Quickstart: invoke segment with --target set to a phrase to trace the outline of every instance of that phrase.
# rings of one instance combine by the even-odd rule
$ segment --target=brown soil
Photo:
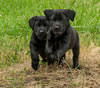
[[[64,66],[57,66],[57,64],[55,64],[52,66],[48,66],[45,64],[41,64],[39,70],[37,71],[35,71],[32,69],[30,64],[31,62],[30,60],[26,60],[24,63],[20,64],[13,65],[10,67],[5,69],[1,69],[0,72],[0,88],[100,88],[100,48],[96,47],[93,46],[95,45],[91,45],[91,46],[87,48],[83,46],[81,47],[80,58],[80,63],[81,69],[73,69],[70,67],[72,64],[72,53],[69,51],[66,56],[66,60],[64,62]]]

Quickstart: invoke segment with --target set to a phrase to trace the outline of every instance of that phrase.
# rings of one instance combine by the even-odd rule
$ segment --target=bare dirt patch
[[[57,66],[55,63],[53,66],[49,66],[49,67],[45,64],[41,64],[39,70],[37,71],[35,71],[32,69],[30,64],[31,62],[30,60],[26,60],[25,62],[21,64],[17,64],[10,67],[9,68],[0,70],[0,88],[100,88],[100,49],[99,47],[95,47],[92,43],[87,49],[87,47],[81,46],[80,59],[80,63],[81,69],[73,69],[70,67],[72,64],[72,53],[70,52],[68,52],[66,56],[66,60],[64,62],[64,66]]]

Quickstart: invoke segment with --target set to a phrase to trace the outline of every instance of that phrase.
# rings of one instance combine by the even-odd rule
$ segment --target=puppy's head
[[[66,29],[70,24],[69,25],[69,20],[74,21],[75,13],[73,10],[69,10],[60,9],[56,10],[45,10],[44,13],[46,17],[50,22],[50,27],[55,37],[56,38],[60,36],[64,33]]]
[[[44,16],[36,16],[32,17],[29,21],[29,24],[32,29],[38,38],[38,39],[43,40],[47,39],[46,38],[49,27],[49,21],[45,19],[47,18]]]

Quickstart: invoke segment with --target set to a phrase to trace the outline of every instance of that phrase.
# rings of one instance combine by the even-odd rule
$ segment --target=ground
[[[81,47],[80,54],[80,64],[81,68],[79,69],[73,69],[71,68],[72,62],[72,55],[71,51],[66,54],[66,60],[64,62],[64,66],[57,66],[57,64],[55,64],[52,66],[48,66],[45,64],[41,64],[39,69],[38,71],[34,71],[31,67],[31,60],[29,59],[25,60],[23,63],[19,64],[15,64],[9,67],[10,68],[1,69],[0,72],[0,88],[100,88],[100,48],[96,47],[92,44],[88,47],[89,48],[83,46]]]

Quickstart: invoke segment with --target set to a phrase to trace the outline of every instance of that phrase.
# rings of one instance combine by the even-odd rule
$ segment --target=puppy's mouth
[[[46,40],[46,35],[42,35],[44,36],[38,36],[38,39],[42,40]]]
[[[55,38],[59,37],[64,33],[60,32],[54,32],[54,34]]]

